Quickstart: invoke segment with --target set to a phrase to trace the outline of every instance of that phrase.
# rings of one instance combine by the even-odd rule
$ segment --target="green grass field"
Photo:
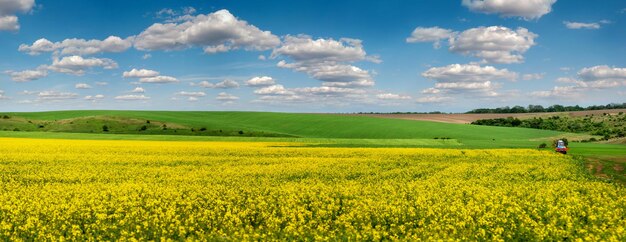
[[[0,136],[5,137],[84,139],[195,141],[280,141],[306,143],[312,146],[337,147],[418,147],[457,148],[471,149],[478,148],[535,148],[542,143],[550,144],[552,140],[563,137],[573,140],[588,137],[588,135],[533,129],[486,126],[365,117],[361,116],[345,116],[321,114],[274,113],[264,112],[191,112],[169,111],[67,111],[16,113],[0,113],[0,115],[9,115],[10,119],[0,119],[0,132]],[[621,158],[626,156],[626,146],[622,144],[580,143],[570,142],[570,154],[583,156],[610,163],[603,166],[608,168],[607,174],[618,180],[626,178],[619,169]],[[146,120],[151,120],[146,131],[139,131],[139,127],[146,125]],[[102,132],[103,124],[111,128],[109,132]],[[19,126],[19,131],[10,131]],[[167,130],[161,128],[165,123]],[[202,127],[207,131],[199,132]]]

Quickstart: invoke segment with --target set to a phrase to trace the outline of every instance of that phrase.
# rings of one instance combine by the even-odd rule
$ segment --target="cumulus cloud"
[[[79,95],[76,93],[67,92],[51,91],[42,91],[37,94],[38,99],[41,100],[59,100],[76,99]]]
[[[35,0],[0,0],[0,31],[19,31],[20,27],[17,15],[16,14],[22,13],[26,13],[32,10],[35,5]]]
[[[490,14],[498,14],[502,17],[519,17],[526,20],[540,19],[544,15],[550,13],[552,5],[557,1],[555,0],[526,0],[522,1],[516,0],[463,0],[462,5],[475,12]]]
[[[444,39],[448,39],[454,36],[455,32],[451,30],[438,27],[431,27],[427,28],[421,27],[416,27],[412,33],[406,40],[407,43],[426,42],[433,42],[433,46],[438,49],[440,46],[440,41]]]
[[[439,82],[447,82],[451,83],[460,82],[475,82],[495,80],[515,80],[517,77],[517,73],[509,71],[506,69],[498,69],[492,66],[483,66],[472,64],[451,64],[451,65],[440,67],[433,67],[422,73],[422,76],[426,78],[435,80]]]
[[[5,73],[9,75],[11,79],[17,82],[26,82],[40,79],[47,76],[48,74],[47,69],[44,67],[40,67],[38,68],[33,70],[15,71],[6,71]]]
[[[370,61],[376,63],[380,62],[377,57],[368,56],[363,48],[362,41],[355,39],[343,38],[339,40],[329,39],[313,39],[309,36],[304,35],[294,36],[287,35],[281,46],[273,50],[271,58],[276,58],[280,56],[288,57],[295,62],[289,63],[284,60],[279,61],[277,65],[278,67],[291,69],[298,72],[302,72],[307,74],[314,79],[320,80],[324,82],[347,83],[359,84],[360,83],[374,84],[372,76],[368,71],[352,65],[349,63],[360,61]]]
[[[118,100],[127,101],[147,100],[150,99],[150,98],[144,95],[122,95],[120,96],[116,96],[114,99]]]
[[[450,97],[438,96],[427,96],[425,97],[421,97],[416,99],[416,102],[425,104],[428,103],[440,103],[449,102],[453,100],[455,100],[454,99]]]
[[[240,84],[234,80],[226,79],[226,80],[216,83],[212,83],[207,81],[203,81],[198,83],[194,83],[191,85],[195,86],[198,86],[206,88],[221,89],[228,89],[239,88]]]
[[[622,81],[622,82],[626,81],[626,68],[610,67],[606,65],[601,65],[599,66],[595,66],[581,69],[578,73],[578,75],[582,80],[587,81]]]
[[[492,66],[481,66],[474,64],[451,64],[451,65],[440,67],[433,67],[422,73],[423,77],[436,81],[434,88],[425,89],[421,92],[427,94],[448,93],[471,94],[483,96],[494,96],[498,95],[496,89],[500,88],[500,84],[493,82],[499,80],[515,80],[519,74],[505,69],[498,69]]]
[[[184,22],[178,23],[156,23],[149,27],[137,36],[134,43],[135,48],[142,50],[172,50],[188,48],[194,46],[204,47],[204,51],[209,54],[237,49],[254,50],[268,50],[280,44],[280,39],[269,31],[263,31],[245,21],[238,19],[227,10],[221,10],[205,15],[190,16]]]
[[[258,77],[254,77],[246,81],[245,83],[247,86],[256,87],[275,85],[275,80],[271,77],[267,76],[262,76]]]
[[[230,102],[235,101],[239,99],[239,97],[235,96],[234,95],[223,92],[220,92],[216,98],[217,100],[225,102]]]
[[[177,94],[175,95],[190,97],[202,97],[206,96],[206,93],[202,92],[191,92],[181,91],[174,94]]]
[[[130,92],[135,93],[144,93],[145,91],[145,89],[141,87],[136,87]]]
[[[523,74],[522,76],[522,80],[536,80],[541,79],[543,78],[545,74],[543,73],[531,73],[529,74]]]
[[[77,83],[76,85],[75,83],[75,88],[78,89],[90,89],[93,87],[91,86],[86,83]]]
[[[0,16],[0,31],[15,31],[19,30],[20,27],[18,23],[18,19],[17,16]]]
[[[74,39],[66,39],[60,42],[52,42],[44,38],[37,40],[31,45],[21,44],[18,49],[19,51],[27,53],[31,55],[37,55],[42,53],[60,51],[60,54],[65,55],[89,55],[107,52],[124,52],[132,46],[132,37],[124,39],[116,36],[110,36],[103,40],[98,40],[94,39],[90,40],[80,39],[72,38]]]
[[[421,42],[435,42],[435,47],[438,48],[440,39],[448,38],[449,51],[482,59],[482,63],[498,63],[503,64],[520,63],[524,61],[523,54],[535,44],[534,39],[539,36],[522,27],[515,30],[500,26],[491,26],[489,27],[480,27],[468,29],[460,33],[454,32],[436,27],[428,28],[418,27],[411,36],[406,41],[410,43]],[[407,41],[410,39],[415,41]]]
[[[530,95],[535,97],[550,98],[578,98],[582,96],[586,93],[592,90],[616,88],[622,86],[626,86],[626,68],[612,67],[605,65],[598,65],[600,66],[586,67],[577,72],[577,78],[567,77],[561,77],[556,80],[557,83],[569,84],[564,86],[555,86],[552,90],[537,91],[531,92]]]
[[[169,76],[155,76],[151,77],[146,77],[140,78],[139,82],[142,83],[152,83],[159,84],[172,83],[176,83],[180,82],[177,78]]]
[[[56,58],[53,61],[52,65],[48,66],[48,70],[63,73],[74,75],[84,75],[87,70],[94,67],[101,67],[105,69],[114,69],[118,67],[118,64],[114,61],[110,59],[104,58],[82,58],[84,57],[73,55],[75,56],[67,56],[60,59]]]
[[[411,99],[411,97],[407,95],[403,95],[391,93],[382,93],[376,95],[377,98],[383,100],[406,100]]]
[[[181,82],[177,78],[169,76],[160,75],[160,73],[156,71],[152,70],[144,69],[136,69],[134,68],[129,71],[122,72],[122,76],[125,78],[139,78],[139,83],[152,83],[159,84],[172,83],[176,83]]]
[[[516,63],[521,63],[524,59],[522,55],[535,44],[534,39],[538,36],[524,28],[520,28],[513,30],[506,27],[496,26],[482,27],[469,29],[462,32],[453,38],[450,38],[449,45],[449,50],[453,52],[480,58],[486,63],[501,63],[505,64]]]
[[[286,89],[283,85],[277,84],[275,85],[268,86],[266,87],[260,88],[254,91],[255,94],[262,95],[292,95],[296,94],[292,91]]]
[[[92,101],[96,101],[101,100],[105,98],[105,96],[101,94],[96,94],[98,95],[89,95],[84,97],[85,100]]]
[[[598,29],[601,27],[599,23],[588,23],[576,22],[564,21],[563,24],[569,29]]]
[[[0,100],[7,99],[9,98],[5,96],[5,92],[2,90],[0,90]]]
[[[333,96],[344,96],[348,94],[364,94],[365,92],[364,90],[358,89],[349,88],[333,87],[321,86],[323,87],[315,87],[295,88],[292,90],[296,92],[296,93],[308,95],[312,95]]]
[[[156,71],[152,70],[144,69],[137,69],[133,68],[132,70],[123,72],[123,77],[126,78],[138,78],[155,77],[159,75],[160,73]]]

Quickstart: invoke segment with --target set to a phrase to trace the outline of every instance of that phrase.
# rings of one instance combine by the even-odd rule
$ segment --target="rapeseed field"
[[[585,173],[580,162],[570,157],[541,151],[518,149],[469,150],[402,148],[312,148],[292,143],[111,141],[58,140],[0,138],[0,240],[90,240],[94,241],[109,240],[366,240],[549,240],[626,241],[626,191],[622,186],[597,180]]]

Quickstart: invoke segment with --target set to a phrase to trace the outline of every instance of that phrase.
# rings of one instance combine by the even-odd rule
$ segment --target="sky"
[[[35,111],[91,109],[166,110],[226,110],[294,112],[462,112],[477,108],[537,104],[547,106],[555,104],[584,106],[626,102],[626,0],[583,0],[434,0],[342,1],[320,0],[285,1],[191,0],[172,1],[146,0],[123,1],[25,0],[0,0],[0,111]]]

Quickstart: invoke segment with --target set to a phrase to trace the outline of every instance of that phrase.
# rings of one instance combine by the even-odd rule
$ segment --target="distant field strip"
[[[570,157],[535,150],[517,149],[470,150],[415,148],[322,148],[300,147],[303,143],[271,142],[244,142],[130,141],[0,138],[0,240],[119,240],[128,239],[151,240],[171,239],[226,240],[429,240],[444,239],[473,240],[592,240],[624,241],[626,237],[626,191],[623,186],[599,181],[586,174],[581,162]]]

